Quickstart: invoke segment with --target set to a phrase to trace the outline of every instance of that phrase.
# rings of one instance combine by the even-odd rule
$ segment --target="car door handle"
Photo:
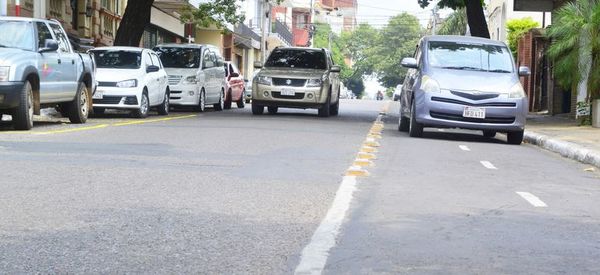
[[[73,66],[75,63],[75,61],[73,59],[72,62]]]
[[[58,64],[61,64],[61,59],[58,59]]]

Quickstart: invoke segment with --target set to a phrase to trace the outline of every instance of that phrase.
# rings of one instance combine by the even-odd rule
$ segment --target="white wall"
[[[489,32],[492,39],[498,40],[506,42],[507,38],[506,22],[509,20],[530,17],[535,21],[539,23],[541,28],[543,21],[543,12],[520,12],[514,11],[513,4],[513,0],[490,0],[487,5],[488,23]],[[546,25],[549,25],[551,21],[551,17],[550,13],[546,13]]]

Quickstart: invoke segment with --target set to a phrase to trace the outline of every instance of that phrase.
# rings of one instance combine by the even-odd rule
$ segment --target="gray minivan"
[[[408,131],[411,137],[422,137],[424,127],[447,128],[457,128],[482,130],[485,137],[494,137],[498,131],[507,134],[508,144],[522,144],[528,106],[528,100],[518,77],[529,75],[529,69],[525,67],[516,68],[512,55],[505,43],[488,39],[462,36],[429,36],[422,38],[416,49],[414,57],[402,59],[402,66],[409,68],[402,88],[399,127],[399,131]]]

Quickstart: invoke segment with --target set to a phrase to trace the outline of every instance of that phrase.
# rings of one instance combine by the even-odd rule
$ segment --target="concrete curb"
[[[530,131],[525,131],[524,138],[525,142],[529,143],[559,154],[564,157],[568,158],[587,164],[593,165],[600,168],[600,152],[587,149],[577,144],[553,138]]]

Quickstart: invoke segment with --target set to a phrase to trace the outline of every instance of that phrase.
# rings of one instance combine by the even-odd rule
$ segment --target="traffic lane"
[[[337,247],[333,249],[326,267],[326,273],[510,273],[598,273],[596,259],[600,256],[598,216],[582,217],[552,212],[553,208],[534,208],[517,195],[509,182],[515,179],[504,179],[503,170],[487,169],[479,163],[480,158],[460,149],[459,145],[467,143],[471,146],[486,148],[490,154],[519,146],[510,146],[468,132],[450,135],[446,132],[428,131],[423,139],[410,138],[404,133],[397,132],[394,122],[386,124],[377,166],[371,169],[372,177],[359,180],[359,189],[349,221],[344,227]],[[563,163],[563,170],[569,170],[574,179],[584,181],[590,186],[595,183],[577,168]],[[544,153],[531,151],[527,150],[512,152],[518,156]],[[588,202],[587,208],[598,208],[598,203]],[[541,163],[560,161],[550,158],[545,161],[542,157]],[[548,174],[556,170],[546,170]]]
[[[298,256],[327,210],[341,178],[370,125],[360,121],[373,121],[380,106],[367,104],[345,108],[341,116],[324,119],[301,114],[311,111],[293,111],[293,115],[251,116],[249,108],[203,114],[193,118],[56,135],[38,136],[36,141],[3,142],[0,164],[11,172],[2,188],[0,218],[4,221],[1,227],[0,254],[5,258],[3,269],[10,273],[33,272],[68,272],[87,273],[110,272],[192,272],[201,270],[210,273],[280,273],[293,271]],[[358,122],[345,116],[358,116]]]

